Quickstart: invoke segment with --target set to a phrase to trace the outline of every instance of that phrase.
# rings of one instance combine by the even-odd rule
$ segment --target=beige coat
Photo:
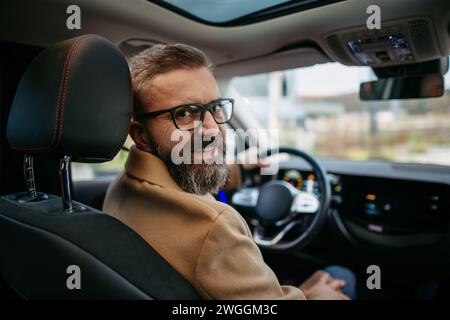
[[[265,263],[259,249],[254,243],[248,226],[243,218],[231,207],[212,198],[194,195],[183,191],[172,178],[165,164],[156,156],[132,147],[125,166],[125,170],[111,185],[106,196],[103,210],[122,221],[134,230],[142,237],[192,285],[202,298],[209,299],[305,299],[301,290],[291,286],[281,286],[274,273]]]

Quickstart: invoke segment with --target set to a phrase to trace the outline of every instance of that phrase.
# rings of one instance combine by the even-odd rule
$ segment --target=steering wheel
[[[287,153],[304,159],[312,168],[318,183],[318,193],[300,191],[285,181],[279,180],[272,180],[259,187],[245,187],[238,190],[233,196],[231,202],[235,205],[249,207],[255,209],[257,222],[253,231],[253,238],[256,244],[263,248],[281,251],[285,251],[303,248],[315,238],[323,225],[325,221],[331,198],[331,190],[326,171],[316,159],[307,153],[299,149],[291,147],[282,147],[268,151],[264,154],[268,156],[278,153]]]

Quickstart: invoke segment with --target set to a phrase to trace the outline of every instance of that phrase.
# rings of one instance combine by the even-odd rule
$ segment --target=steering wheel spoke
[[[272,180],[259,187],[248,187],[238,190],[233,196],[231,200],[232,205],[251,208],[255,209],[257,222],[253,232],[253,238],[256,244],[265,248],[281,251],[302,248],[314,239],[317,235],[325,220],[331,197],[331,190],[326,171],[314,157],[299,149],[287,147],[278,148],[264,153],[265,157],[277,153],[287,153],[304,159],[312,168],[317,179],[319,189],[317,194],[309,192],[298,190],[285,181],[277,180]],[[286,240],[288,232],[290,236]]]
[[[252,207],[252,208],[256,207],[259,195],[259,188],[255,187],[245,187],[235,192],[232,197],[231,202],[234,205],[246,207]]]
[[[253,239],[255,242],[257,244],[264,247],[271,247],[278,244],[292,228],[301,223],[301,221],[299,220],[295,220],[290,222],[286,225],[278,232],[273,235],[269,236],[264,236],[261,229],[262,229],[261,225],[259,224],[254,228],[253,235]]]
[[[311,214],[315,213],[319,210],[320,204],[320,202],[318,198],[315,194],[302,191],[298,191],[298,193],[296,194],[291,207],[291,212],[295,214]]]

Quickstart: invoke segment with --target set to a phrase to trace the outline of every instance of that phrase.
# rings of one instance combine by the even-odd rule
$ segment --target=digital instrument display
[[[282,179],[290,184],[297,189],[303,191],[320,195],[319,184],[316,177],[314,173],[310,172],[302,172],[294,169],[283,172],[280,172]],[[339,176],[332,174],[328,174],[328,177],[333,195],[336,195],[341,193],[343,189]]]
[[[437,184],[423,182],[419,184],[415,184],[408,181],[398,180],[390,180],[372,177],[370,179],[371,183],[367,184],[367,177],[345,176],[344,182],[346,190],[340,210],[344,217],[372,232],[388,234],[400,234],[420,231],[435,232],[446,228],[448,219],[444,213],[448,211],[448,204],[444,199],[443,195],[446,191],[444,186]]]

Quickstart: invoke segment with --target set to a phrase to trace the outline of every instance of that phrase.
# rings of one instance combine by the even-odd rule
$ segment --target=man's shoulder
[[[242,216],[232,207],[225,203],[218,201],[213,197],[205,199],[201,200],[209,206],[215,209],[217,215],[215,216],[216,220],[220,217],[221,218],[219,222],[224,222],[229,224],[233,224],[240,227],[244,225],[246,226],[246,223]],[[199,195],[194,197],[200,197]]]
[[[206,219],[212,222],[216,220],[221,213],[228,212],[227,216],[234,217],[239,220],[240,216],[233,208],[226,204],[218,201],[211,197],[195,195],[182,191],[170,189],[163,186],[139,179],[123,171],[111,185],[106,195],[104,209],[108,212],[113,206],[117,210],[138,210],[151,211],[157,209],[167,211],[167,214],[175,216],[182,214],[186,214],[193,218],[197,218],[202,220]]]
[[[194,285],[197,285],[197,267],[199,258],[203,252],[204,256],[211,252],[212,246],[219,252],[225,243],[236,243],[235,239],[243,239],[243,235],[249,238],[250,234],[247,226],[242,218],[232,207],[213,199],[182,192],[141,180],[122,172],[111,185],[104,206],[104,211],[120,220],[129,226],[145,240],[167,261],[183,276]],[[203,250],[206,244],[209,250]]]

